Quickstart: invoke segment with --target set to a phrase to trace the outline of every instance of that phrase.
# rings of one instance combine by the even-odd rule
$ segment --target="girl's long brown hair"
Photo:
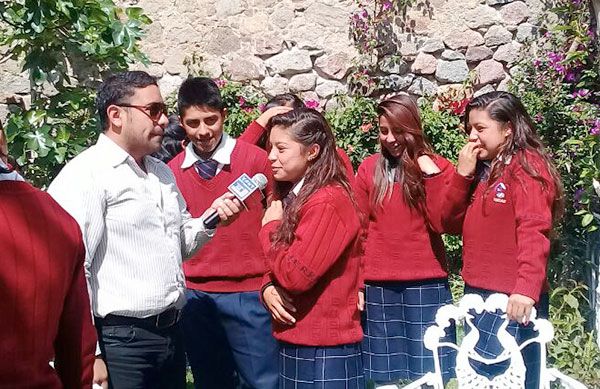
[[[299,219],[299,211],[311,195],[321,188],[330,185],[339,185],[346,191],[355,207],[356,205],[344,167],[337,153],[333,133],[324,117],[316,110],[305,108],[299,108],[284,114],[273,116],[268,125],[268,130],[276,126],[284,128],[289,132],[294,140],[300,143],[305,147],[309,147],[315,144],[319,146],[320,150],[316,158],[310,162],[304,177],[304,182],[301,190],[295,199],[286,210],[281,225],[272,237],[272,242],[276,245],[287,245],[291,244]],[[276,182],[275,189],[276,195],[282,199],[290,189],[290,183],[282,182]]]
[[[382,205],[386,197],[391,196],[394,182],[398,181],[402,188],[405,202],[409,207],[423,211],[426,195],[421,171],[417,159],[423,155],[432,155],[431,148],[424,136],[418,108],[414,100],[409,95],[398,95],[391,98],[384,100],[378,105],[377,112],[379,117],[385,117],[392,127],[390,131],[399,131],[400,135],[397,140],[401,147],[401,155],[395,159],[381,143],[381,151],[382,155],[375,168],[374,181],[375,194],[371,200],[374,208]]]
[[[502,174],[506,166],[508,158],[517,158],[518,162],[531,177],[540,182],[544,189],[548,189],[549,185],[553,184],[556,194],[552,208],[552,214],[555,221],[562,216],[564,209],[564,191],[559,174],[544,149],[543,144],[537,133],[535,125],[520,100],[510,92],[496,91],[481,95],[473,99],[467,106],[465,112],[465,129],[470,132],[469,117],[470,111],[474,109],[485,110],[492,119],[500,123],[511,125],[512,131],[493,162],[488,180],[488,190]],[[529,164],[526,151],[533,152],[541,157],[553,181],[549,183],[536,169]]]

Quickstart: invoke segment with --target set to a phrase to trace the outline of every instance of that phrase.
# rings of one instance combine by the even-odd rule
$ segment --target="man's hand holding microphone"
[[[232,223],[238,216],[241,211],[243,206],[242,202],[257,190],[261,191],[267,186],[267,179],[265,175],[258,173],[251,178],[247,175],[243,174],[228,187],[229,191],[215,200],[210,207],[202,216],[205,228],[210,229],[214,229],[218,224],[226,226]]]

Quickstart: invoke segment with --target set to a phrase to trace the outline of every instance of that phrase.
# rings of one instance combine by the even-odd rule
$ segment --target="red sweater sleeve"
[[[65,389],[82,388],[89,389],[92,384],[93,368],[96,346],[96,332],[92,323],[89,299],[83,268],[85,253],[83,242],[81,242],[80,255],[73,275],[72,282],[65,298],[63,311],[61,315],[57,336],[55,340],[55,367]]]
[[[426,196],[426,206],[427,218],[433,231],[441,234],[445,232],[442,221],[442,217],[443,213],[446,208],[445,199],[445,187],[453,173],[454,167],[449,161],[444,158],[436,155],[433,160],[436,165],[440,170],[440,172],[432,176],[423,178]]]
[[[373,179],[370,178],[365,165],[361,164],[358,169],[354,183],[354,193],[358,208],[363,214],[364,219],[367,224],[366,227],[368,231],[368,224],[370,221],[370,212],[371,206],[369,197],[368,180]],[[364,288],[364,279],[365,259],[364,252],[360,259],[360,267],[359,284],[360,288]]]
[[[446,179],[443,190],[443,194],[439,197],[438,206],[441,232],[452,234],[462,234],[462,226],[467,208],[469,203],[469,196],[471,192],[471,186],[473,182],[473,178],[467,178],[459,174],[452,165]]]
[[[267,254],[267,261],[274,278],[278,284],[291,293],[297,294],[310,290],[313,286],[342,255],[357,235],[359,227],[357,221],[352,221],[349,216],[354,217],[353,211],[340,209],[340,204],[332,204],[334,199],[329,196],[306,204],[301,212],[300,220],[296,229],[294,239],[290,246],[279,248],[271,248]],[[272,222],[264,226],[260,233],[264,248],[266,244],[265,237],[277,226],[278,222]]]
[[[550,248],[550,241],[549,236],[552,226],[552,204],[555,196],[553,187],[549,185],[548,189],[544,189],[541,183],[521,169],[515,171],[515,180],[513,186],[513,197],[516,222],[517,256],[517,281],[512,293],[522,294],[538,301],[546,279],[546,269]]]
[[[257,145],[260,139],[265,132],[265,128],[263,127],[255,121],[252,121],[244,131],[237,139],[255,145]]]
[[[339,157],[346,171],[347,177],[349,181],[352,186],[354,185],[354,171],[351,160],[349,158],[345,151],[341,148],[337,146],[336,150]]]

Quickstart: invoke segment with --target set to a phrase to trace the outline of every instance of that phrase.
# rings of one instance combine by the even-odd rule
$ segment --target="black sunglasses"
[[[164,103],[160,102],[155,102],[144,106],[140,105],[124,104],[114,104],[121,107],[125,107],[134,108],[142,112],[152,120],[155,125],[158,125],[158,121],[159,121],[163,114],[168,118],[168,111],[167,107]]]

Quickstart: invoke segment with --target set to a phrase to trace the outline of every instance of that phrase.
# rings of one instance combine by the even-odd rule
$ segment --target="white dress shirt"
[[[10,171],[9,173],[0,173],[0,181],[24,181],[24,180],[18,173],[14,171]],[[1,159],[0,162],[0,167],[5,168],[3,169],[8,169],[8,167]]]
[[[298,196],[299,193],[304,184],[305,177],[301,177],[303,178],[295,184],[291,190],[294,194],[296,196]]]
[[[141,318],[157,314],[172,306],[180,308],[185,304],[184,292],[185,286],[182,265],[182,257],[189,257],[212,236],[212,230],[205,231],[201,218],[191,218],[185,202],[176,185],[174,176],[165,164],[150,156],[143,157],[147,173],[142,170],[131,156],[105,135],[101,134],[96,144],[83,152],[66,165],[47,190],[58,203],[77,220],[81,228],[86,248],[85,270],[89,285],[93,314],[104,318],[108,313]]]
[[[218,162],[218,165],[214,176],[218,175],[225,165],[229,165],[231,162],[231,156],[236,144],[236,139],[223,132],[222,137],[219,143],[213,152],[210,158]],[[185,156],[181,166],[182,169],[186,169],[193,166],[198,161],[204,160],[198,156],[194,149],[193,144],[190,142],[185,149]]]

